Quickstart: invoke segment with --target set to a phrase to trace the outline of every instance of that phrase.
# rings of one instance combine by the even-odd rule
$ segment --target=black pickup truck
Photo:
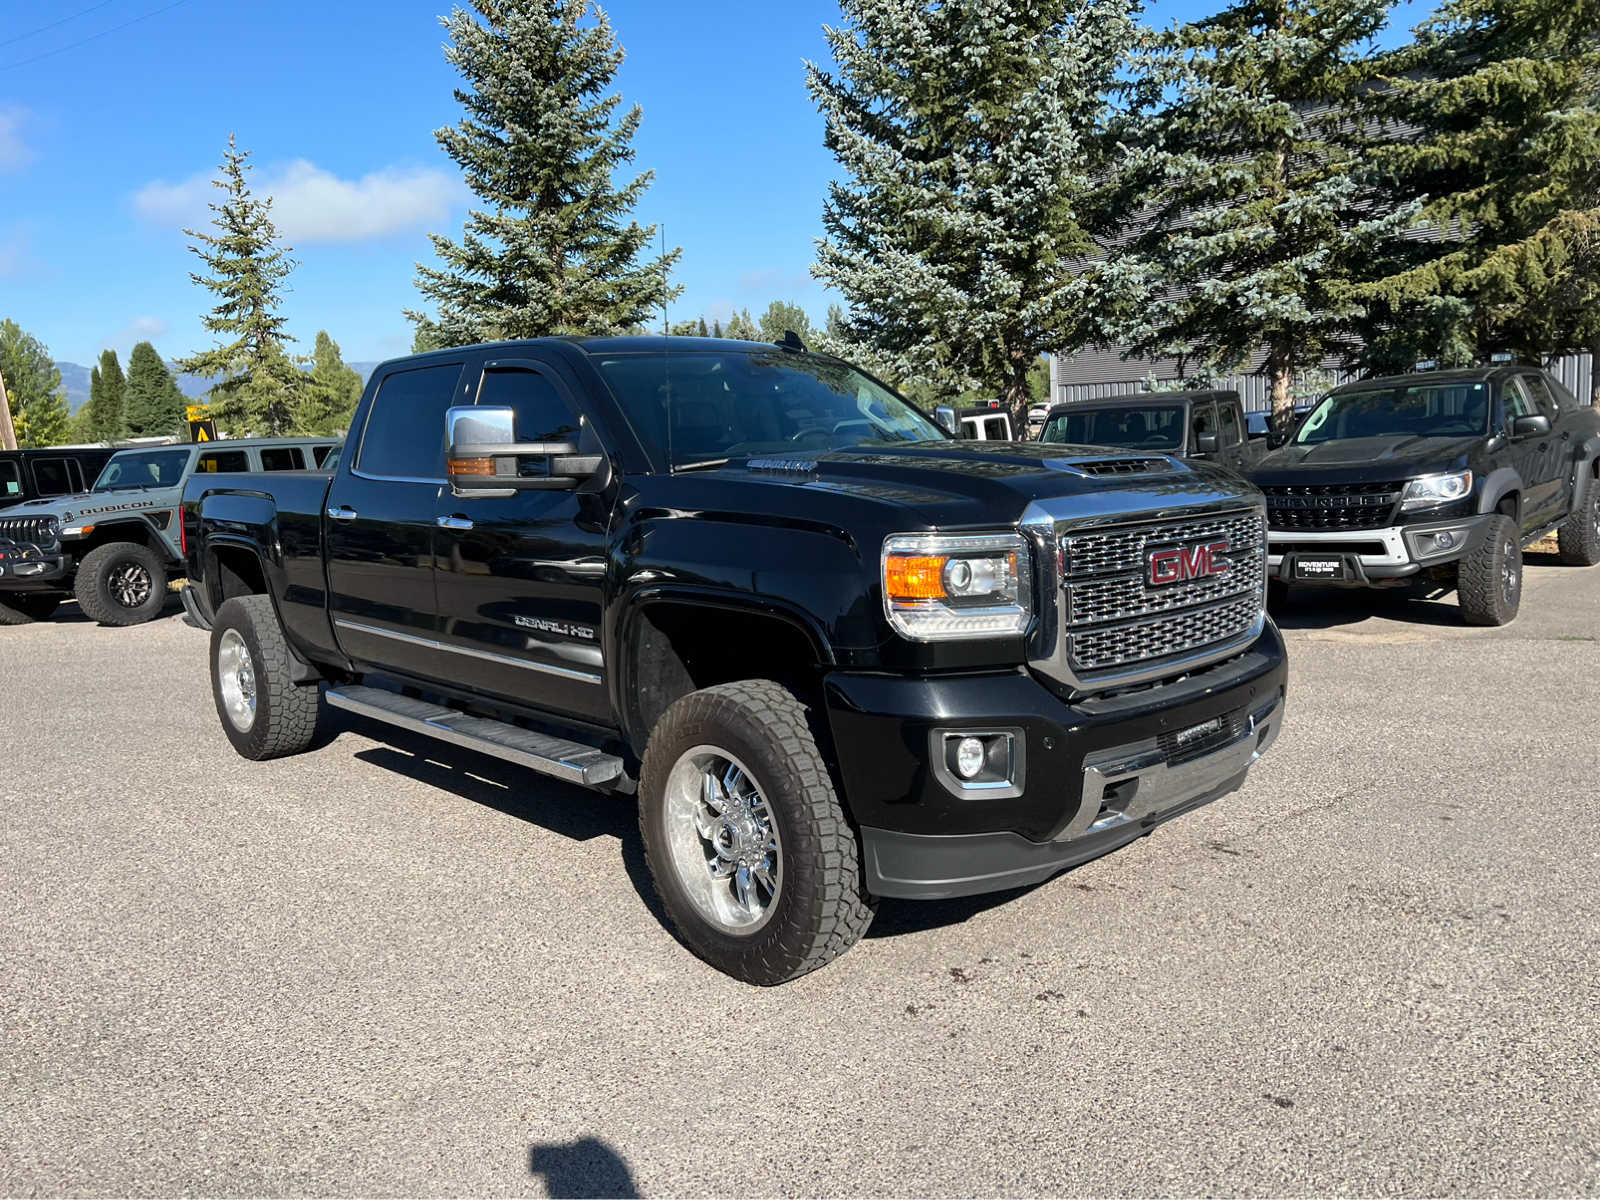
[[[534,340],[438,352],[381,365],[371,378],[332,478],[257,474],[194,478],[182,503],[191,617],[211,630],[212,690],[224,733],[242,755],[260,759],[304,750],[325,703],[597,789],[638,793],[644,849],[665,909],[687,946],[721,969],[751,983],[776,984],[830,961],[864,933],[878,896],[937,898],[1029,885],[1127,843],[1167,820],[1236,789],[1279,731],[1285,704],[1284,644],[1265,612],[1265,520],[1260,495],[1231,475],[1157,455],[955,440],[868,375],[798,345],[632,337]]]
[[[1470,369],[1431,371],[1351,382],[1329,393],[1300,420],[1286,444],[1267,454],[1248,475],[1267,495],[1272,579],[1276,590],[1301,585],[1455,589],[1464,619],[1475,625],[1502,625],[1515,618],[1521,602],[1523,546],[1557,530],[1561,561],[1579,566],[1600,563],[1600,413],[1578,402],[1554,377],[1534,366],[1505,363]]]
[[[1241,473],[1251,468],[1266,448],[1250,435],[1239,392],[1230,390],[1193,390],[1158,393],[1140,392],[1057,405],[1048,412],[1039,438],[1040,442],[1103,445],[1133,450],[1146,450],[1192,460],[1208,461]]]

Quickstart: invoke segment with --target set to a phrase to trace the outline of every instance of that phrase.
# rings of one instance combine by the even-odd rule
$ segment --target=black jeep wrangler
[[[1600,454],[1600,414],[1580,403],[1553,377],[1536,367],[1504,362],[1483,368],[1435,371],[1352,382],[1329,393],[1299,422],[1286,444],[1268,454],[1249,475],[1268,497],[1269,573],[1275,590],[1303,584],[1370,587],[1409,587],[1419,582],[1457,590],[1463,616],[1474,625],[1502,625],[1515,618],[1521,601],[1522,547],[1558,529],[1561,561],[1581,566],[1600,562],[1600,489],[1594,486]]]

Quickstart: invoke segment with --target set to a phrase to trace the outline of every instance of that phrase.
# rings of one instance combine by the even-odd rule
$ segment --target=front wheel
[[[0,625],[20,625],[45,620],[53,614],[60,604],[62,597],[54,593],[0,592]]]
[[[166,599],[168,578],[162,559],[149,546],[125,542],[102,545],[90,551],[79,565],[75,582],[75,593],[81,610],[91,619],[103,625],[128,626],[149,621],[158,615]]]
[[[1458,599],[1463,616],[1469,624],[1483,626],[1502,626],[1513,620],[1519,611],[1523,577],[1523,567],[1520,536],[1516,523],[1509,516],[1499,515],[1492,518],[1482,542],[1470,556],[1461,560],[1458,567]]]
[[[294,681],[294,659],[269,598],[260,594],[229,599],[217,611],[210,639],[211,673],[215,705],[225,733],[239,755],[260,761],[307,750],[314,737],[320,702],[319,686]]]
[[[1558,546],[1560,561],[1567,565],[1590,566],[1600,562],[1600,479],[1591,479],[1588,484],[1586,500],[1561,526],[1558,532]]]
[[[711,687],[682,698],[660,719],[645,752],[639,792],[641,829],[647,862],[667,915],[686,946],[710,964],[741,981],[766,986],[782,983],[823,966],[846,951],[865,933],[875,909],[862,884],[860,845],[834,789],[832,776],[813,735],[805,706],[788,690],[772,681],[754,680]]]

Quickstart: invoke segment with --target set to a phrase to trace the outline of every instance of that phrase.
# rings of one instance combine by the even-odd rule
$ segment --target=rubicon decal
[[[1223,540],[1194,546],[1158,550],[1149,554],[1147,561],[1147,578],[1150,585],[1155,586],[1182,582],[1225,574],[1232,566],[1225,556],[1229,549],[1229,541]]]

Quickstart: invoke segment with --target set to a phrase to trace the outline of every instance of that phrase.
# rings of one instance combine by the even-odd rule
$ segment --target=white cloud
[[[170,329],[169,323],[160,317],[149,315],[139,315],[121,328],[102,339],[102,347],[115,349],[125,353],[137,342],[148,340],[152,341],[165,335]]]
[[[448,216],[451,205],[465,194],[457,177],[441,170],[424,168],[388,168],[353,179],[344,179],[302,158],[281,168],[255,174],[249,179],[253,193],[273,198],[272,217],[281,235],[292,245],[321,241],[358,241],[438,224]],[[178,183],[151,182],[133,196],[134,209],[147,221],[171,227],[198,227],[209,219],[206,206],[217,193],[208,174],[198,174]]]
[[[13,106],[0,108],[0,171],[17,169],[32,161],[33,153],[23,140],[21,130],[28,114],[25,109]]]

